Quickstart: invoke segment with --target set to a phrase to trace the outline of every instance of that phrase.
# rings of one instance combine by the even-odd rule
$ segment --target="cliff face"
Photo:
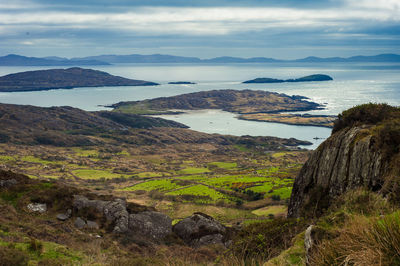
[[[315,215],[319,215],[323,209],[328,207],[333,198],[351,189],[359,187],[365,187],[375,191],[380,190],[384,182],[383,177],[387,168],[388,163],[381,149],[377,149],[375,143],[375,138],[370,134],[372,126],[357,126],[343,129],[335,133],[323,143],[320,146],[311,156],[302,169],[295,181],[288,209],[288,217],[296,217],[306,214]]]

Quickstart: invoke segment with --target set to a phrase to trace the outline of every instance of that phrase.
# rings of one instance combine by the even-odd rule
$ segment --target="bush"
[[[10,247],[0,246],[0,266],[8,266],[12,265],[19,266],[27,265],[28,264],[29,258],[27,254],[13,247]]]
[[[247,261],[258,259],[269,259],[278,255],[284,250],[291,246],[293,237],[305,229],[307,225],[302,219],[291,219],[277,218],[277,219],[265,221],[248,225],[241,230],[233,240],[230,250],[233,254],[235,256],[242,260]]]
[[[334,124],[334,129],[333,127],[332,134],[344,128],[349,127],[355,126],[361,124],[376,124],[385,120],[389,120],[395,116],[400,117],[399,114],[400,108],[394,107],[387,104],[379,104],[370,103],[366,104],[359,105],[342,112],[338,117]]]
[[[40,255],[42,253],[43,249],[43,243],[40,241],[35,239],[31,239],[29,243],[28,249],[33,252],[35,252],[39,254]]]
[[[400,212],[396,212],[381,219],[368,219],[363,216],[355,216],[343,229],[341,227],[339,236],[331,240],[324,240],[319,243],[316,250],[312,255],[311,259],[312,265],[400,265]]]

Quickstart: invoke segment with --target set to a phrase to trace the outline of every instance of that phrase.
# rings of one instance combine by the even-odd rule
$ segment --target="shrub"
[[[271,199],[275,201],[280,201],[281,199],[280,195],[273,195],[272,194]]]
[[[396,212],[381,219],[369,219],[363,216],[355,216],[344,228],[340,229],[340,233],[338,237],[332,240],[324,240],[319,243],[316,250],[311,257],[311,265],[400,265],[400,212]]]
[[[31,239],[29,243],[28,248],[30,251],[38,253],[40,255],[42,253],[43,249],[43,243],[40,241],[35,239]]]
[[[391,106],[387,104],[379,104],[370,103],[366,104],[359,105],[342,112],[338,117],[334,124],[334,129],[333,127],[332,134],[344,128],[353,126],[361,124],[376,124],[385,120],[391,119],[395,115],[399,116],[399,108]]]
[[[257,259],[269,259],[280,254],[280,252],[291,246],[293,237],[302,231],[306,229],[306,223],[301,219],[292,219],[276,218],[278,219],[269,220],[257,223],[251,224],[243,228],[236,236],[233,240],[230,250],[233,254],[235,256],[245,261]]]
[[[11,265],[20,266],[26,265],[28,264],[29,258],[27,254],[15,248],[10,246],[11,247],[0,246],[0,266],[7,266]]]

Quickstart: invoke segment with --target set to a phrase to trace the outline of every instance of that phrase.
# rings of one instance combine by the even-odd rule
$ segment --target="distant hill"
[[[284,80],[280,79],[268,78],[258,78],[251,80],[245,81],[242,83],[275,83],[294,82],[303,82],[322,81],[326,81],[333,80],[333,78],[327,75],[323,74],[313,74],[315,75],[311,75],[295,79],[290,79]]]
[[[163,55],[159,54],[147,55],[134,54],[130,55],[104,55],[94,56],[79,58],[74,58],[70,60],[76,61],[75,60],[79,61],[84,60],[94,60],[101,61],[109,63],[197,63],[201,62],[201,59],[194,57],[187,57],[168,55]]]
[[[394,54],[383,54],[372,56],[355,56],[346,58],[338,57],[325,58],[315,57],[309,57],[301,59],[291,60],[284,60],[262,57],[245,58],[225,56],[207,59],[202,59],[195,57],[189,57],[166,55],[157,54],[149,55],[143,55],[134,54],[130,55],[105,55],[86,57],[70,59],[73,60],[96,60],[111,63],[259,63],[300,62],[308,63],[329,62],[400,62],[400,55]]]
[[[0,57],[0,66],[75,66],[98,65],[106,65],[120,63],[294,63],[298,62],[303,63],[330,63],[335,62],[339,63],[366,62],[400,62],[400,55],[394,54],[383,54],[372,56],[355,56],[346,58],[338,57],[322,58],[312,56],[300,59],[292,60],[284,60],[262,57],[245,58],[224,56],[207,59],[202,59],[195,57],[191,57],[168,55],[159,54],[145,55],[136,54],[126,55],[103,55],[75,58],[70,59],[56,56],[50,56],[41,58],[35,57],[29,57],[12,54],[6,56]]]
[[[88,87],[111,86],[141,86],[158,85],[157,83],[140,80],[135,80],[111,75],[105,72],[89,69],[74,67],[75,68],[61,69],[55,69],[21,72],[0,77],[0,92],[34,91],[56,89],[69,89],[77,87]]]
[[[48,57],[44,58],[30,57],[23,56],[12,54],[6,56],[0,57],[0,66],[72,66],[95,65],[110,65],[109,63],[96,60],[83,59],[81,60],[70,60],[66,58],[56,57]]]

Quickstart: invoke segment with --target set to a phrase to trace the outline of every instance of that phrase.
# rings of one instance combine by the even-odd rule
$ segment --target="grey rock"
[[[212,217],[202,213],[194,213],[193,215],[182,220],[177,223],[173,228],[173,232],[175,232],[185,243],[194,247],[198,247],[202,245],[213,244],[223,244],[223,239],[226,233],[226,228]]]
[[[45,213],[47,210],[47,206],[46,204],[36,203],[31,203],[27,205],[28,210],[32,212]]]
[[[116,233],[124,233],[128,231],[129,214],[126,208],[126,201],[122,199],[117,199],[113,201],[91,200],[83,196],[77,195],[74,196],[73,205],[74,209],[79,210],[86,208],[96,209],[100,214],[105,216],[107,220],[114,223],[115,225],[113,232]]]
[[[79,229],[82,229],[86,227],[86,223],[82,218],[78,217],[77,217],[74,223],[75,227]]]
[[[86,228],[91,229],[97,229],[95,230],[99,229],[99,225],[95,222],[93,221],[89,221],[89,219],[86,223]]]
[[[136,214],[131,214],[129,217],[129,229],[134,233],[150,237],[155,240],[161,240],[168,235],[172,233],[172,222],[171,218],[164,214],[158,212],[152,211],[146,211]]]
[[[370,135],[365,135],[366,126],[360,127],[346,128],[335,133],[319,146],[313,153],[303,167],[295,180],[288,208],[288,217],[299,217],[307,206],[317,211],[321,211],[321,207],[314,202],[329,202],[334,198],[351,189],[359,187],[365,187],[375,190],[379,189],[384,180],[382,179],[386,166],[382,158],[383,156],[380,150],[373,148],[375,142]],[[315,197],[317,191],[321,198],[317,199],[312,199],[313,193]]]
[[[313,225],[311,225],[306,229],[305,234],[304,245],[305,249],[305,253],[306,265],[309,265],[310,263],[310,256],[311,250],[313,246],[314,242],[312,236]]]
[[[7,180],[0,180],[0,187],[10,187],[16,185],[18,183],[16,179],[9,179]]]
[[[56,217],[57,219],[61,221],[65,221],[69,219],[69,218],[70,217],[65,214],[58,214]]]

